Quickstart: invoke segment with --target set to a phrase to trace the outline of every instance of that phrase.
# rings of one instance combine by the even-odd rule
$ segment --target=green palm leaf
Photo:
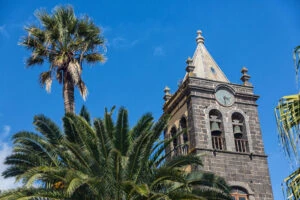
[[[279,102],[278,106],[275,109],[275,113],[277,124],[278,129],[281,142],[289,158],[294,159],[295,159],[296,163],[299,163],[299,144],[298,146],[300,135],[299,127],[300,119],[300,103],[299,94],[295,94],[295,95],[284,96]]]
[[[288,199],[300,199],[299,193],[300,189],[299,168],[300,160],[299,153],[300,147],[299,143],[300,135],[300,131],[299,127],[300,123],[300,102],[299,93],[297,94],[282,97],[279,102],[277,107],[275,109],[275,115],[277,124],[277,128],[279,133],[279,139],[281,142],[283,148],[286,153],[288,158],[292,161],[291,163],[297,170],[294,172],[287,178],[285,180],[287,188],[286,188],[288,196]],[[298,84],[299,82],[299,75],[298,75],[300,64],[300,46],[298,46],[294,49],[293,56],[295,66],[296,78]]]

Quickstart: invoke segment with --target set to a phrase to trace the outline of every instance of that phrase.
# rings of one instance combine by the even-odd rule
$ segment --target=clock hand
[[[226,100],[226,96],[223,96],[224,101],[224,105],[227,105]]]

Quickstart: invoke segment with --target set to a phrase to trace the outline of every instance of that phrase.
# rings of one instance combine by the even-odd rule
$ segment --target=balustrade
[[[245,139],[235,139],[235,143],[236,151],[239,152],[249,152],[249,145],[247,140]]]
[[[212,136],[212,145],[213,149],[222,150],[226,150],[225,138],[221,136]]]

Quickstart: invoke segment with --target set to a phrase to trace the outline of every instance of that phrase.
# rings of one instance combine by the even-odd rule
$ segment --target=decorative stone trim
[[[250,153],[238,152],[232,151],[222,150],[203,148],[196,148],[192,149],[195,151],[198,150],[203,151],[207,151],[217,153],[231,154],[240,155],[249,156],[249,159],[251,159],[251,157],[260,157],[267,158],[268,156],[264,154],[254,154]]]
[[[215,93],[218,89],[223,88],[225,88],[229,90],[235,95],[236,91],[235,93],[234,87],[233,89],[229,84],[222,84],[224,83],[217,85],[215,88]]]

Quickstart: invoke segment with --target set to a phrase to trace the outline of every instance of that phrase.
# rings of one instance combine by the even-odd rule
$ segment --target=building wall
[[[245,188],[249,194],[249,200],[273,200],[272,190],[270,180],[267,159],[264,150],[256,102],[258,98],[253,92],[253,87],[227,83],[192,77],[189,77],[184,84],[187,85],[175,94],[164,108],[165,113],[171,114],[171,119],[169,123],[168,133],[174,124],[178,128],[180,119],[183,115],[187,116],[190,145],[190,151],[206,155],[202,157],[204,166],[204,170],[212,172],[225,178],[228,183],[233,186],[239,186]],[[209,117],[209,113],[212,109],[216,109],[221,112],[223,120],[223,125],[226,144],[226,150],[213,150],[212,144]],[[249,152],[241,153],[236,151],[234,139],[232,120],[232,115],[235,111],[239,113],[244,117],[247,137],[249,144]],[[215,90],[221,86],[227,87],[234,92],[235,102],[232,106],[226,107],[219,104],[215,98]],[[182,93],[185,93],[184,98],[182,98]]]
[[[262,200],[271,200],[273,199],[267,161],[267,156],[265,155],[257,109],[256,100],[258,97],[253,94],[253,88],[228,84],[235,92],[235,103],[229,107],[225,107],[219,104],[215,99],[215,90],[221,83],[200,79],[196,81],[198,87],[194,87],[190,91],[190,99],[188,104],[190,132],[197,153],[206,154],[202,157],[204,166],[204,170],[213,172],[223,177],[230,183],[239,183],[247,187],[251,199]],[[209,117],[209,110],[216,109],[221,112],[223,119],[223,123],[226,145],[226,151],[217,150],[213,150],[212,146],[211,137]],[[233,133],[232,114],[235,112],[241,113],[244,118],[247,137],[249,144],[249,152],[245,153],[236,152]]]
[[[177,131],[177,134],[180,130],[180,121],[182,117],[185,117],[187,119],[188,114],[187,109],[186,98],[184,98],[178,102],[176,102],[176,106],[172,109],[170,113],[167,113],[170,115],[170,119],[168,123],[167,129],[165,132],[165,138],[171,138],[171,134],[170,133],[172,128],[175,127]],[[179,145],[183,143],[183,139],[181,134],[178,138]],[[168,153],[171,149],[175,148],[173,146],[173,143],[171,143],[169,148],[167,148]],[[170,154],[173,155],[174,153]]]
[[[222,177],[232,186],[239,186],[244,188],[248,191],[250,200],[273,200],[272,190],[270,182],[267,160],[266,156],[251,156],[244,154],[233,154],[225,152],[216,152],[205,150],[198,150],[197,153],[202,154],[206,154],[202,158],[204,167],[203,168],[204,170],[212,172]]]

